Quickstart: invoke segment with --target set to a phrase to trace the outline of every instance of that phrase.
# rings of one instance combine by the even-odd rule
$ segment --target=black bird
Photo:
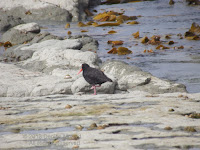
[[[100,87],[101,85],[102,84],[108,81],[111,82],[113,81],[105,75],[102,71],[95,68],[90,67],[88,64],[84,63],[83,65],[82,63],[82,68],[79,72],[78,75],[82,70],[83,72],[83,76],[87,82],[91,85],[92,85],[92,88],[90,89],[94,89],[94,95],[96,95],[96,87]]]

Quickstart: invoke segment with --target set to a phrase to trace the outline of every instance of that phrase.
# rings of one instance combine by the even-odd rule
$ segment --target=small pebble
[[[173,129],[169,126],[168,126],[163,129],[165,130],[171,130]]]
[[[76,128],[78,130],[82,130],[83,128],[83,126],[79,125],[77,125]]]
[[[171,108],[172,109],[167,110],[170,112],[176,111],[175,110]]]
[[[183,95],[178,95],[178,97],[183,97]]]
[[[72,107],[72,106],[68,104],[64,107],[67,109],[71,109]]]
[[[97,128],[97,124],[96,123],[92,123],[88,128],[88,130],[93,130]]]
[[[184,131],[191,132],[196,132],[196,129],[194,127],[188,126],[184,128]]]
[[[20,132],[20,128],[13,128],[15,129],[11,129],[11,132],[15,133],[19,133]]]
[[[63,78],[66,79],[70,79],[73,78],[69,75],[67,75]]]
[[[69,137],[69,140],[77,140],[81,138],[76,134],[73,134],[73,135]]]
[[[98,130],[105,129],[105,128],[106,127],[101,125],[97,127]]]
[[[95,123],[93,123],[89,126],[92,127],[97,127],[97,124]]]
[[[77,145],[75,145],[71,148],[74,149],[78,149],[80,147]]]
[[[200,113],[193,113],[188,116],[187,114],[187,117],[191,118],[200,119]]]
[[[60,140],[56,139],[52,142],[55,144],[59,142],[59,141]]]

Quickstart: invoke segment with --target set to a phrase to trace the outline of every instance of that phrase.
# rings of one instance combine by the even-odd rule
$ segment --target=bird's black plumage
[[[99,85],[100,85],[108,81],[111,82],[113,81],[105,75],[102,71],[95,68],[90,67],[88,64],[82,64],[83,76],[88,83],[94,86],[98,84]]]

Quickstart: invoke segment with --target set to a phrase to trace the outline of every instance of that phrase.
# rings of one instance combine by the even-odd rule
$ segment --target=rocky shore
[[[95,51],[98,49],[98,42],[86,35],[67,38],[65,38],[54,36],[48,33],[40,33],[40,26],[36,23],[30,23],[26,24],[23,24],[13,27],[3,34],[0,42],[6,43],[8,40],[13,46],[8,48],[0,60],[5,61],[0,64],[1,70],[1,83],[0,96],[18,97],[31,96],[39,96],[53,94],[73,94],[81,92],[85,93],[90,92],[89,85],[82,76],[78,76],[77,73],[83,63],[87,63],[93,67],[100,68],[115,82],[111,83],[106,83],[97,91],[105,93],[116,93],[133,91],[138,90],[154,93],[179,92],[185,92],[185,86],[183,85],[162,80],[151,75],[134,66],[130,66],[124,62],[116,61],[107,61],[102,64],[96,53],[90,51],[91,45]],[[16,62],[12,64],[7,64],[6,62]]]
[[[37,23],[33,22],[25,23],[24,20],[37,20],[41,17],[43,20],[66,21],[76,21],[85,18],[84,10],[91,6],[100,3],[100,1],[78,1],[74,0],[64,1],[39,0],[41,1],[29,1],[35,5],[26,4],[21,1],[16,1],[11,5],[12,1],[0,2],[0,6],[5,6],[0,11],[5,15],[0,22],[0,29],[5,32],[1,37],[0,41],[6,49],[0,57],[0,123],[0,149],[83,149],[196,149],[200,149],[199,140],[200,135],[199,102],[200,94],[188,94],[184,85],[169,81],[157,78],[135,66],[131,66],[124,62],[116,60],[110,60],[103,63],[94,51],[98,51],[98,41],[87,35],[61,37],[53,35],[47,32],[41,32],[41,26]],[[92,91],[90,86],[81,75],[77,75],[82,63],[87,63],[91,66],[102,70],[114,82],[107,82],[97,89],[97,96],[91,95]],[[43,14],[48,10],[53,10],[50,16]],[[34,15],[39,11],[39,15]]]

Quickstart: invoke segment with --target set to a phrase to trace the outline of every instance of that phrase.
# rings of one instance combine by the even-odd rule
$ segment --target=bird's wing
[[[101,84],[107,81],[110,81],[110,79],[100,70],[94,68],[90,68],[90,70],[88,71],[86,76],[93,81],[96,81],[93,83],[97,84]]]

